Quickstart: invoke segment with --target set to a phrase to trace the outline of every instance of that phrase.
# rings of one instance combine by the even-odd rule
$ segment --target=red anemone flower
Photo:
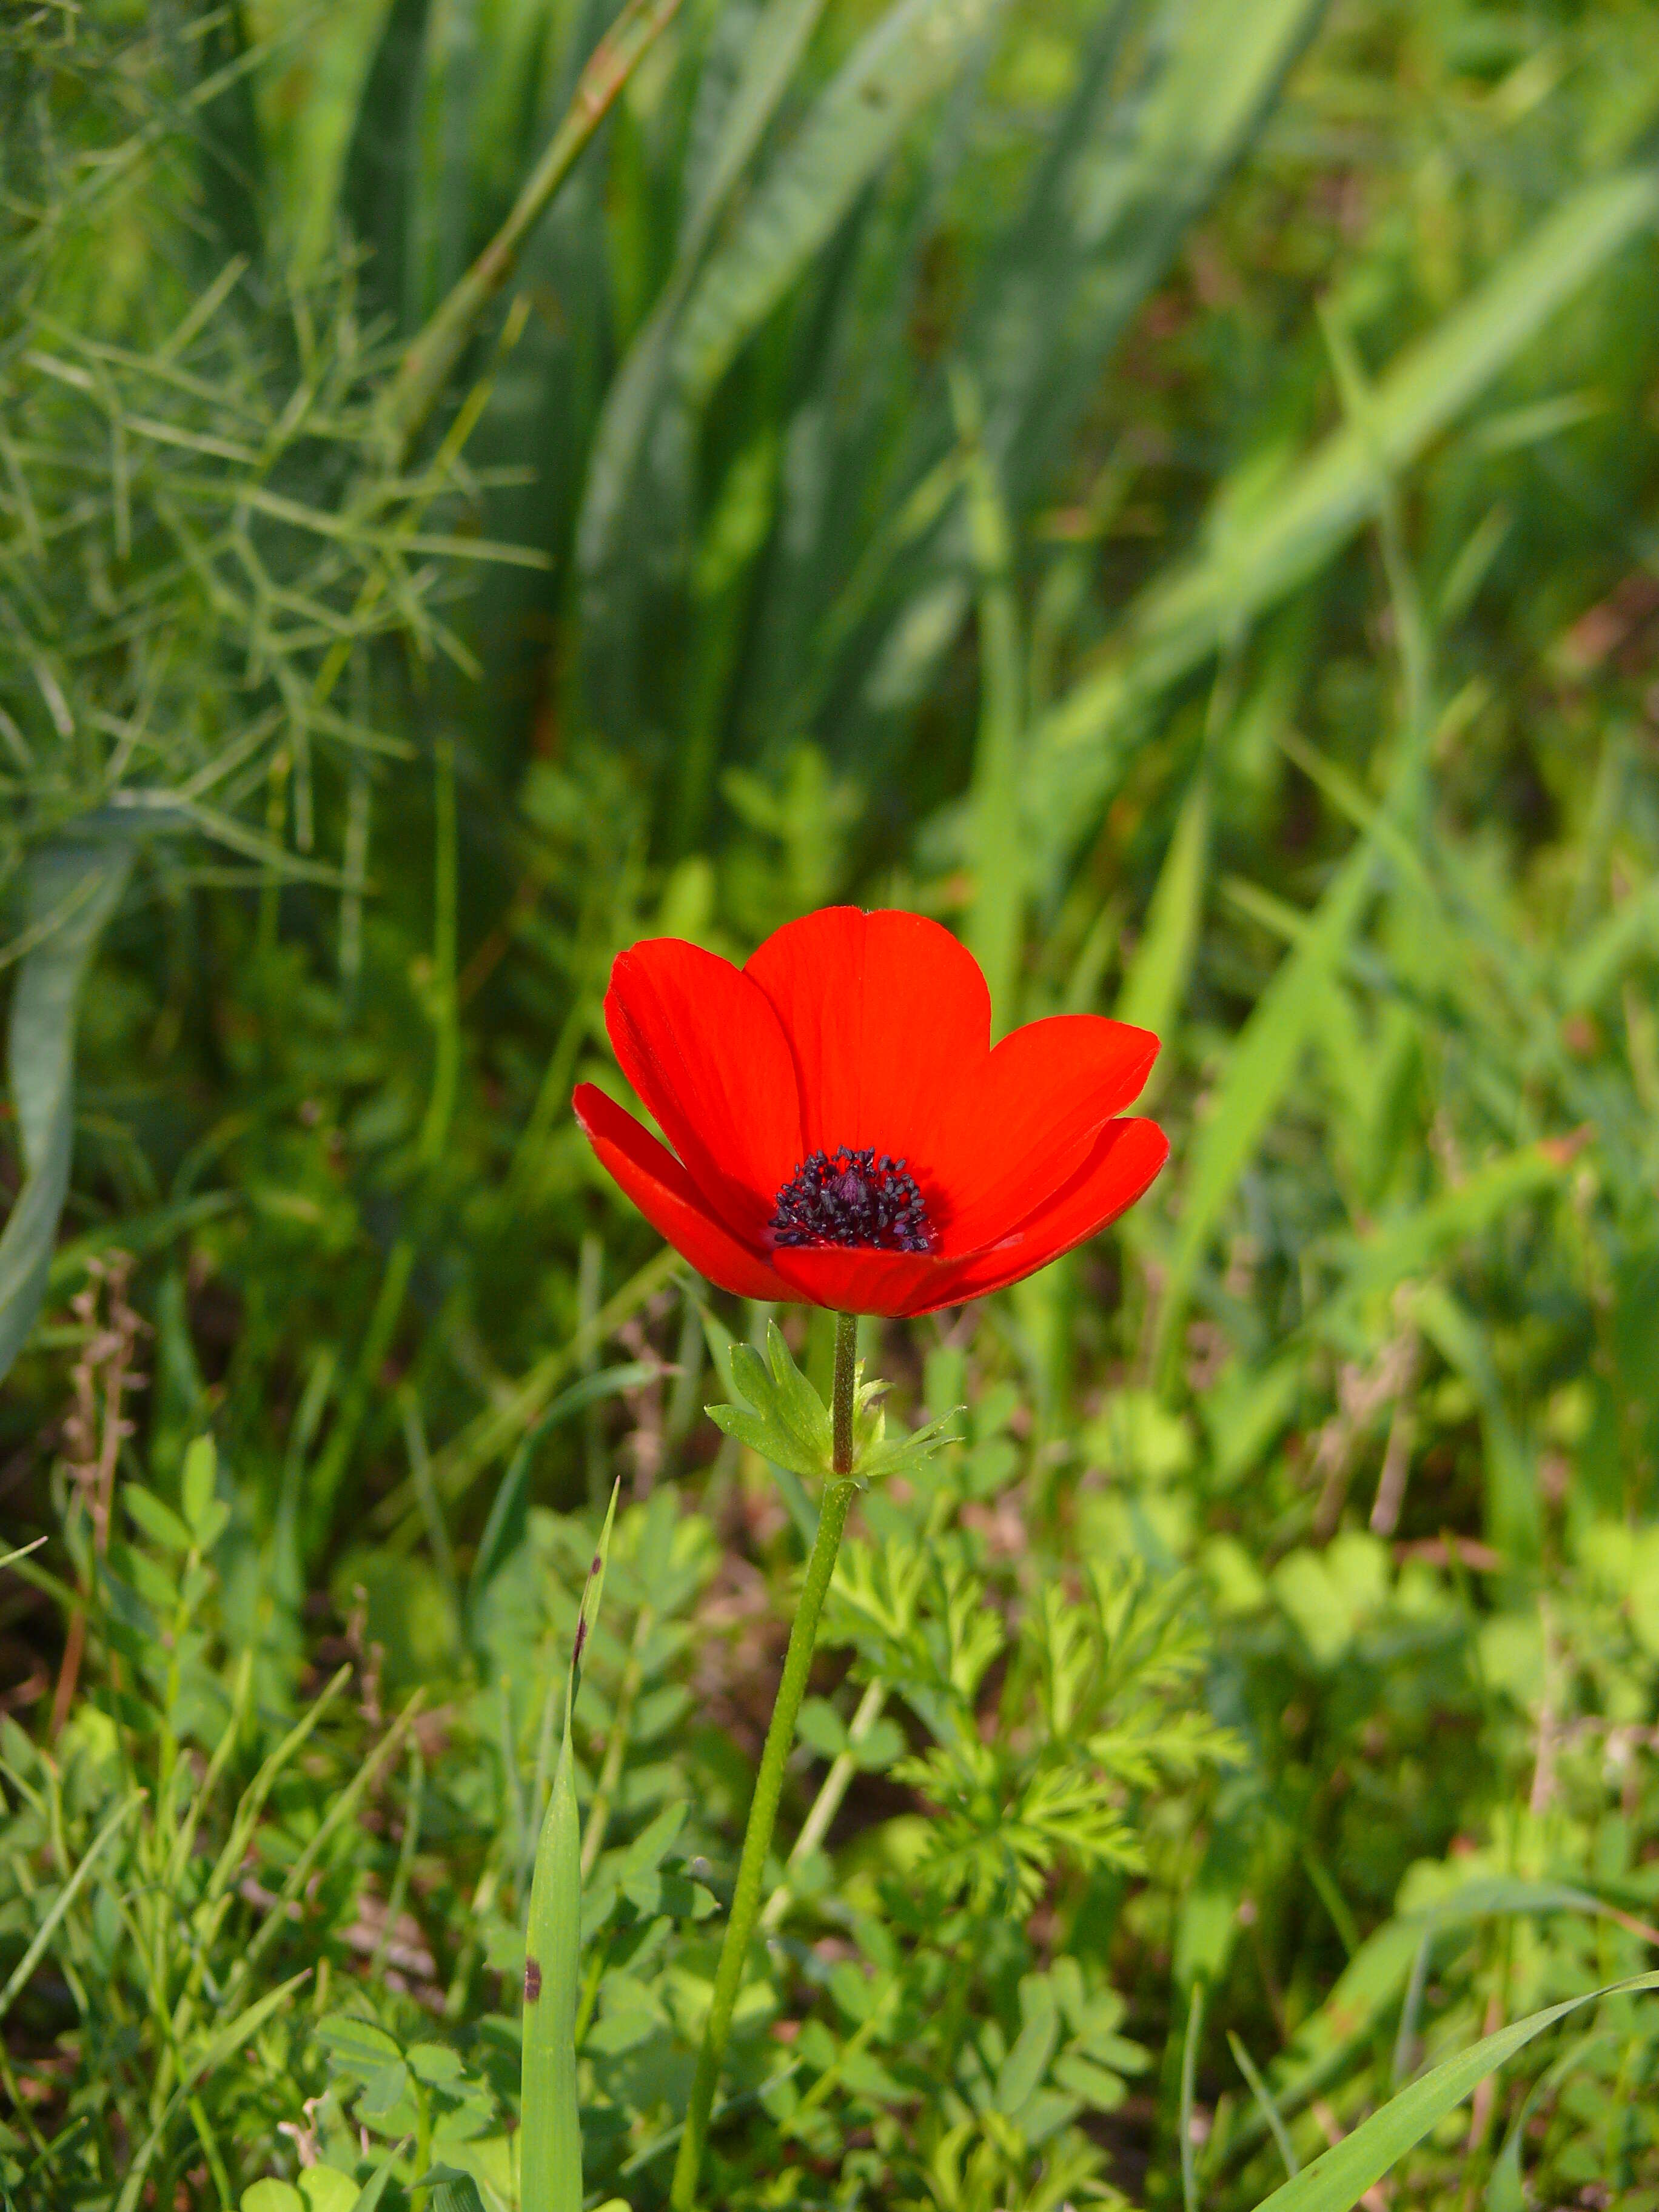
[[[672,1153],[596,1085],[575,1091],[575,1116],[602,1164],[665,1238],[717,1286],[751,1298],[806,1303],[847,1312],[912,1316],[978,1297],[1025,1277],[1105,1227],[1145,1192],[1167,1157],[1167,1139],[1153,1121],[1120,1116],[1142,1089],[1158,1048],[1152,1033],[1096,1016],[1060,1016],[1029,1024],[991,1047],[989,992],[974,957],[939,924],[903,911],[820,910],[774,933],[742,968],[675,939],[642,942],[617,957],[605,1004],[607,1029],[624,1074],[674,1149]]]

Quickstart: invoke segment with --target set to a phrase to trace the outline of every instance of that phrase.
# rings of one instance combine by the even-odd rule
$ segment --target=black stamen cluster
[[[876,1155],[873,1150],[841,1147],[812,1152],[778,1194],[772,1225],[776,1244],[789,1246],[831,1244],[916,1253],[930,1249],[931,1234],[926,1203],[903,1159]]]

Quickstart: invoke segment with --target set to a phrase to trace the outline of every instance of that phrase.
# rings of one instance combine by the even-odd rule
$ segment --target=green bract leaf
[[[768,1364],[752,1346],[734,1343],[732,1352],[732,1382],[754,1410],[726,1405],[707,1408],[717,1426],[777,1464],[803,1477],[829,1478],[832,1472],[832,1430],[829,1409],[795,1364],[779,1328],[772,1322],[767,1330]]]
[[[766,1361],[751,1346],[733,1344],[731,1358],[733,1384],[749,1401],[748,1407],[712,1406],[706,1409],[716,1425],[775,1464],[803,1477],[834,1480],[832,1425],[830,1410],[795,1362],[775,1322],[768,1324]],[[855,1398],[854,1480],[861,1483],[888,1477],[925,1461],[957,1435],[952,1414],[890,1439],[885,1436],[884,1413],[878,1402],[887,1384],[859,1382]]]
[[[860,1422],[861,1433],[855,1470],[860,1480],[866,1481],[888,1478],[922,1465],[945,1446],[958,1439],[955,1410],[918,1429],[888,1437],[884,1434],[884,1418],[878,1408],[867,1431]]]

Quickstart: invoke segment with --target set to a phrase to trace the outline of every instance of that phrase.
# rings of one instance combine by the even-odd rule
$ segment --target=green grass
[[[937,914],[981,955],[1004,1024],[1073,1007],[1152,1024],[1171,1168],[1117,1231],[980,1310],[865,1335],[903,1428],[964,1405],[962,1437],[858,1501],[825,1613],[711,2127],[704,2203],[1047,2212],[1101,2199],[1217,2211],[1355,2202],[1380,2141],[1397,2205],[1659,2205],[1659,2008],[1637,1990],[1659,1928],[1659,621],[1654,19],[1645,5],[913,0],[690,0],[658,24],[494,295],[441,309],[556,137],[606,15],[549,0],[142,8],[100,0],[0,25],[0,858],[12,1114],[0,1127],[0,1551],[44,1536],[0,1581],[0,2189],[21,2209],[502,2212],[516,2205],[525,1923],[544,1807],[568,1771],[582,1826],[576,2078],[587,2201],[665,2204],[815,1498],[705,1415],[772,1320],[691,1282],[594,1170],[567,1109],[575,1079],[615,1079],[598,1009],[614,951],[662,930],[738,955],[788,916],[840,896]],[[622,1478],[608,1582],[562,1770],[571,1639],[605,1501]],[[827,1395],[833,1331],[783,1313],[793,1354]],[[460,334],[429,416],[404,404],[436,335]]]

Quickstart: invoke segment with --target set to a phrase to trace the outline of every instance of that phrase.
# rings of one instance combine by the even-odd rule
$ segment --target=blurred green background
[[[0,1594],[10,1872],[0,1872],[0,1961],[9,1974],[129,1791],[151,1792],[61,1914],[65,1964],[9,1993],[4,2160],[18,2203],[235,2203],[332,2077],[297,2014],[247,2060],[180,2056],[198,2027],[170,1974],[251,1993],[233,1960],[257,1924],[261,1975],[331,1962],[382,2033],[418,2040],[423,1988],[479,2081],[508,1954],[564,1587],[483,1605],[498,1571],[558,1582],[618,1474],[635,1503],[609,1690],[661,1678],[672,1746],[647,1733],[618,1753],[606,1810],[690,1805],[697,1852],[729,1856],[775,1662],[795,1525],[764,1468],[699,1418],[723,1346],[766,1317],[714,1300],[603,1182],[568,1116],[573,1082],[616,1083],[599,1000],[613,953],[647,933],[742,956],[762,935],[836,898],[938,915],[991,980],[1000,1025],[1066,1009],[1121,1013],[1164,1037],[1152,1106],[1173,1161],[1112,1235],[981,1311],[872,1335],[907,1410],[967,1400],[972,1443],[872,1544],[926,1535],[995,1595],[1011,1630],[1105,1562],[1185,1592],[1209,1655],[1185,1693],[1231,1733],[1233,1763],[1125,1785],[1140,1856],[1063,1842],[1037,1893],[983,1904],[969,2001],[918,2117],[901,2061],[920,2030],[825,1996],[825,1929],[876,1959],[898,1910],[805,1907],[780,2023],[840,2054],[807,2124],[752,2106],[721,2185],[730,2203],[1251,2203],[1284,2169],[1230,2037],[1273,2083],[1303,2159],[1434,2051],[1651,1960],[1659,1913],[1659,15],[1645,0],[681,0],[610,23],[605,0],[115,1],[10,9],[0,25],[0,881],[13,1105],[0,1139],[0,1511],[9,1539],[50,1540]],[[1659,2205],[1658,2015],[1621,2001],[1441,2128],[1389,2202]],[[627,2164],[673,2110],[686,2045],[664,1963],[603,2005],[607,2185],[660,2202],[665,2169]],[[219,1742],[249,1790],[302,1704],[342,1662],[359,1669],[208,1910],[194,1845],[155,1825]],[[897,1742],[860,1766],[824,1881],[905,1872],[919,1805]],[[524,228],[505,282],[444,308],[619,38],[624,82]],[[857,1680],[830,1663],[801,1805],[844,1748]],[[260,1914],[295,1865],[329,1872],[302,1929]],[[376,1820],[323,1818],[378,1742]],[[386,1711],[422,1686],[443,1740],[383,1736]],[[627,1597],[629,1556],[684,1569],[652,1617],[651,1574]],[[216,1443],[212,1494],[185,1480],[192,1439]]]

